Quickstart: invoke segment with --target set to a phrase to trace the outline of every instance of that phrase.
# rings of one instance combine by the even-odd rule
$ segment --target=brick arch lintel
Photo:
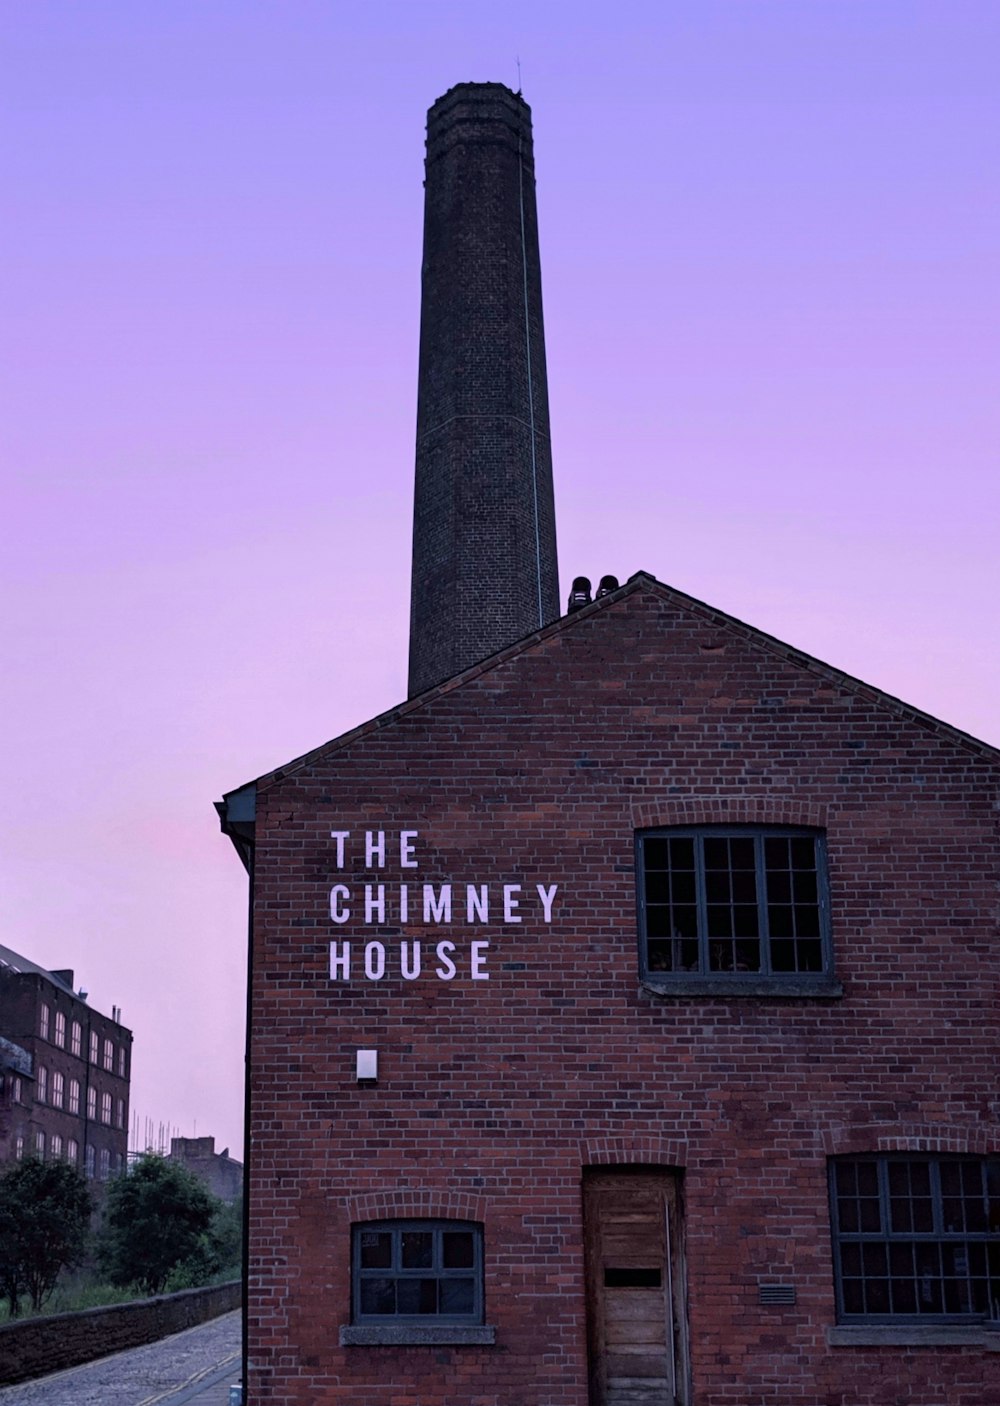
[[[344,1198],[344,1206],[351,1223],[389,1219],[448,1219],[472,1221],[482,1223],[486,1221],[486,1199],[477,1193],[452,1189],[414,1188],[401,1187],[363,1193]]]
[[[581,1144],[580,1154],[582,1166],[620,1166],[637,1165],[686,1167],[688,1158],[687,1143],[682,1139],[664,1139],[653,1137],[638,1137],[608,1136],[588,1140]]]
[[[784,797],[770,794],[755,796],[740,795],[714,796],[663,797],[634,803],[631,807],[631,818],[634,829],[714,824],[744,824],[825,827],[827,822],[827,807],[821,803],[805,801],[793,796]]]
[[[980,1125],[933,1124],[891,1126],[886,1123],[862,1126],[833,1125],[823,1130],[822,1140],[825,1153],[830,1156],[847,1154],[893,1152],[938,1153],[985,1155],[1000,1151],[1000,1129],[984,1127]]]

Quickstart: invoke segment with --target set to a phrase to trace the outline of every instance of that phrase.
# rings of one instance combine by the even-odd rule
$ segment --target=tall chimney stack
[[[495,82],[453,86],[428,112],[411,605],[409,692],[412,697],[557,618],[559,606],[547,386],[530,109],[520,95]]]

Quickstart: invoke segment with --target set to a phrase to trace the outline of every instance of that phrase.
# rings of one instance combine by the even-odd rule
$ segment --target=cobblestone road
[[[0,1389],[0,1406],[188,1406],[227,1406],[229,1385],[239,1379],[240,1313],[235,1311],[201,1325],[150,1344],[42,1378]]]

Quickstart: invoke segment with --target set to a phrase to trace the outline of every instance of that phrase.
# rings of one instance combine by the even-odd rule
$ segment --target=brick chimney
[[[523,99],[499,83],[455,85],[428,112],[411,605],[409,692],[412,697],[557,618],[559,606],[547,386],[530,109]]]

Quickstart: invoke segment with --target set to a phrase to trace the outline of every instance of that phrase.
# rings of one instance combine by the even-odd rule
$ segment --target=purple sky
[[[647,3],[459,3],[9,0],[1,9],[0,270],[4,503],[2,941],[47,966],[72,966],[102,1011],[118,1003],[135,1035],[133,1110],[240,1149],[246,878],[211,809],[219,795],[401,700],[405,686],[425,108],[457,80],[522,81],[534,115],[563,600],[574,574],[628,576],[639,567],[994,743],[1000,743],[997,629],[1000,4],[967,0],[651,0]]]

